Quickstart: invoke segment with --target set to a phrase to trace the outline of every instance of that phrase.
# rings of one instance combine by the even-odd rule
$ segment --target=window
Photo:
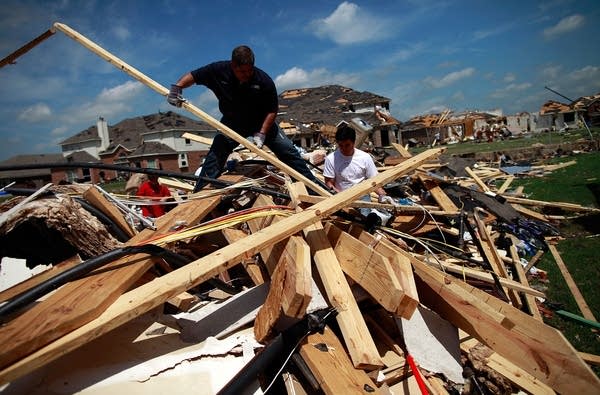
[[[185,138],[185,145],[191,145],[191,140],[187,138]]]
[[[150,168],[154,168],[154,169],[158,168],[157,164],[157,160],[155,159],[148,159],[147,162],[147,167]]]

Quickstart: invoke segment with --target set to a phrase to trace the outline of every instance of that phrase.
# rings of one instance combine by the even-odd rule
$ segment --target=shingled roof
[[[128,155],[128,158],[131,158],[147,156],[152,156],[168,154],[176,154],[177,152],[168,146],[164,144],[157,142],[146,142],[136,148],[132,153]]]
[[[305,124],[318,123],[334,125],[343,120],[348,121],[358,116],[373,125],[377,125],[382,122],[373,114],[376,105],[388,108],[391,99],[368,92],[361,92],[339,85],[326,85],[321,87],[286,90],[279,95],[279,109],[278,120],[296,124],[300,123]],[[370,109],[370,112],[361,112],[360,109]]]
[[[138,148],[142,143],[141,135],[145,133],[156,131],[177,130],[193,131],[198,130],[214,130],[214,128],[202,121],[192,119],[171,111],[167,111],[126,119],[114,125],[108,127],[110,143],[105,152],[113,152],[118,146],[122,146],[132,151]],[[62,141],[60,145],[72,144],[92,140],[100,140],[96,124]]]
[[[31,165],[51,163],[66,162],[66,161],[62,154],[26,154],[22,155],[18,155],[10,158],[4,161],[0,162],[0,166],[8,166]],[[52,173],[50,168],[45,168],[41,169],[28,169],[24,170],[2,171],[0,173],[0,178],[4,178],[8,177],[13,178],[23,178],[44,176],[48,176]]]

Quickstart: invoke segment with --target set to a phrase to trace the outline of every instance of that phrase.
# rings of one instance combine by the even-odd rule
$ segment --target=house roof
[[[177,152],[168,146],[164,144],[157,142],[146,142],[136,148],[132,153],[128,155],[128,158],[133,158],[147,156],[152,156],[170,154],[177,154]]]
[[[295,124],[306,124],[317,123],[335,125],[343,120],[349,122],[352,118],[360,117],[372,125],[378,125],[383,122],[374,115],[375,105],[389,106],[390,99],[385,97],[368,92],[361,92],[339,85],[326,85],[321,87],[286,90],[279,95],[279,107],[278,122],[289,122]],[[366,108],[366,112],[359,111]]]
[[[28,154],[23,155],[18,155],[10,158],[4,161],[0,162],[0,166],[9,166],[30,165],[50,163],[64,162],[66,161],[62,154],[38,154],[34,155]],[[23,178],[45,176],[50,176],[51,172],[51,168],[44,168],[40,169],[30,169],[18,170],[0,171],[0,178]]]
[[[114,125],[108,127],[110,143],[105,152],[112,152],[120,145],[129,150],[135,150],[142,142],[141,134],[159,131],[176,130],[190,131],[201,130],[214,130],[214,128],[202,121],[192,119],[177,113],[171,111],[167,111],[126,119]],[[97,126],[93,125],[77,134],[66,139],[59,144],[62,145],[78,143],[93,140],[100,140],[98,135]]]

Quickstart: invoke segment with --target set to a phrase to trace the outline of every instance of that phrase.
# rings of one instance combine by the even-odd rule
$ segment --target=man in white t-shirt
[[[338,148],[327,156],[325,160],[323,175],[327,186],[335,191],[340,192],[366,179],[376,176],[378,172],[371,156],[367,153],[355,147],[356,133],[354,129],[347,125],[341,125],[336,132],[336,140]],[[375,219],[372,215],[369,218],[369,214],[374,214],[381,219],[383,225],[391,216],[378,210],[366,209],[361,209],[361,214],[372,220]],[[394,200],[388,196],[383,188],[379,187],[376,191],[379,203],[395,204]],[[367,194],[362,200],[370,201],[370,197]]]

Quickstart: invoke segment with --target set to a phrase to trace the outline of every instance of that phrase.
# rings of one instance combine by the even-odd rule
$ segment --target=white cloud
[[[18,116],[18,120],[31,123],[40,122],[46,120],[50,118],[52,113],[51,109],[44,103],[38,103],[34,105],[29,107],[28,107],[21,112]]]
[[[553,80],[557,78],[562,68],[562,66],[548,66],[541,70],[541,75],[546,79]]]
[[[585,21],[585,17],[579,14],[575,14],[564,18],[555,25],[551,27],[544,29],[543,33],[546,38],[551,38],[577,29],[583,25]]]
[[[131,35],[130,31],[125,27],[123,26],[115,26],[110,30],[112,30],[112,34],[120,40],[124,41],[128,39]]]
[[[278,91],[294,88],[306,88],[325,85],[337,84],[350,87],[357,84],[360,79],[357,74],[351,74],[341,73],[335,74],[324,68],[315,69],[309,72],[299,67],[294,67],[284,72],[286,73],[277,76],[274,81],[277,87]]]
[[[460,80],[468,77],[474,74],[475,70],[473,67],[469,67],[462,70],[450,73],[446,75],[440,79],[436,79],[432,77],[427,77],[424,81],[432,87],[435,88],[440,88],[445,87],[454,83]]]
[[[502,98],[510,96],[515,95],[519,92],[521,92],[533,86],[531,83],[527,83],[515,84],[510,84],[503,88],[497,90],[493,92],[490,96],[494,98]]]
[[[338,44],[343,45],[374,41],[388,35],[390,22],[387,19],[370,14],[363,10],[356,4],[344,1],[338,6],[334,12],[325,18],[315,20],[310,23],[318,37],[330,39]]]
[[[595,81],[600,81],[600,67],[594,66],[586,66],[582,68],[572,72],[567,76],[572,80],[578,81],[587,80],[592,81],[597,80]]]
[[[136,102],[136,98],[146,89],[142,83],[135,81],[128,81],[120,85],[110,88],[104,88],[93,101],[83,103],[79,105],[66,109],[61,117],[64,122],[71,125],[78,124],[86,124],[100,116],[102,116],[107,119],[117,119],[119,115],[132,110],[132,104]]]
[[[508,73],[504,76],[503,81],[507,83],[512,82],[514,82],[516,80],[516,76],[512,73]]]

